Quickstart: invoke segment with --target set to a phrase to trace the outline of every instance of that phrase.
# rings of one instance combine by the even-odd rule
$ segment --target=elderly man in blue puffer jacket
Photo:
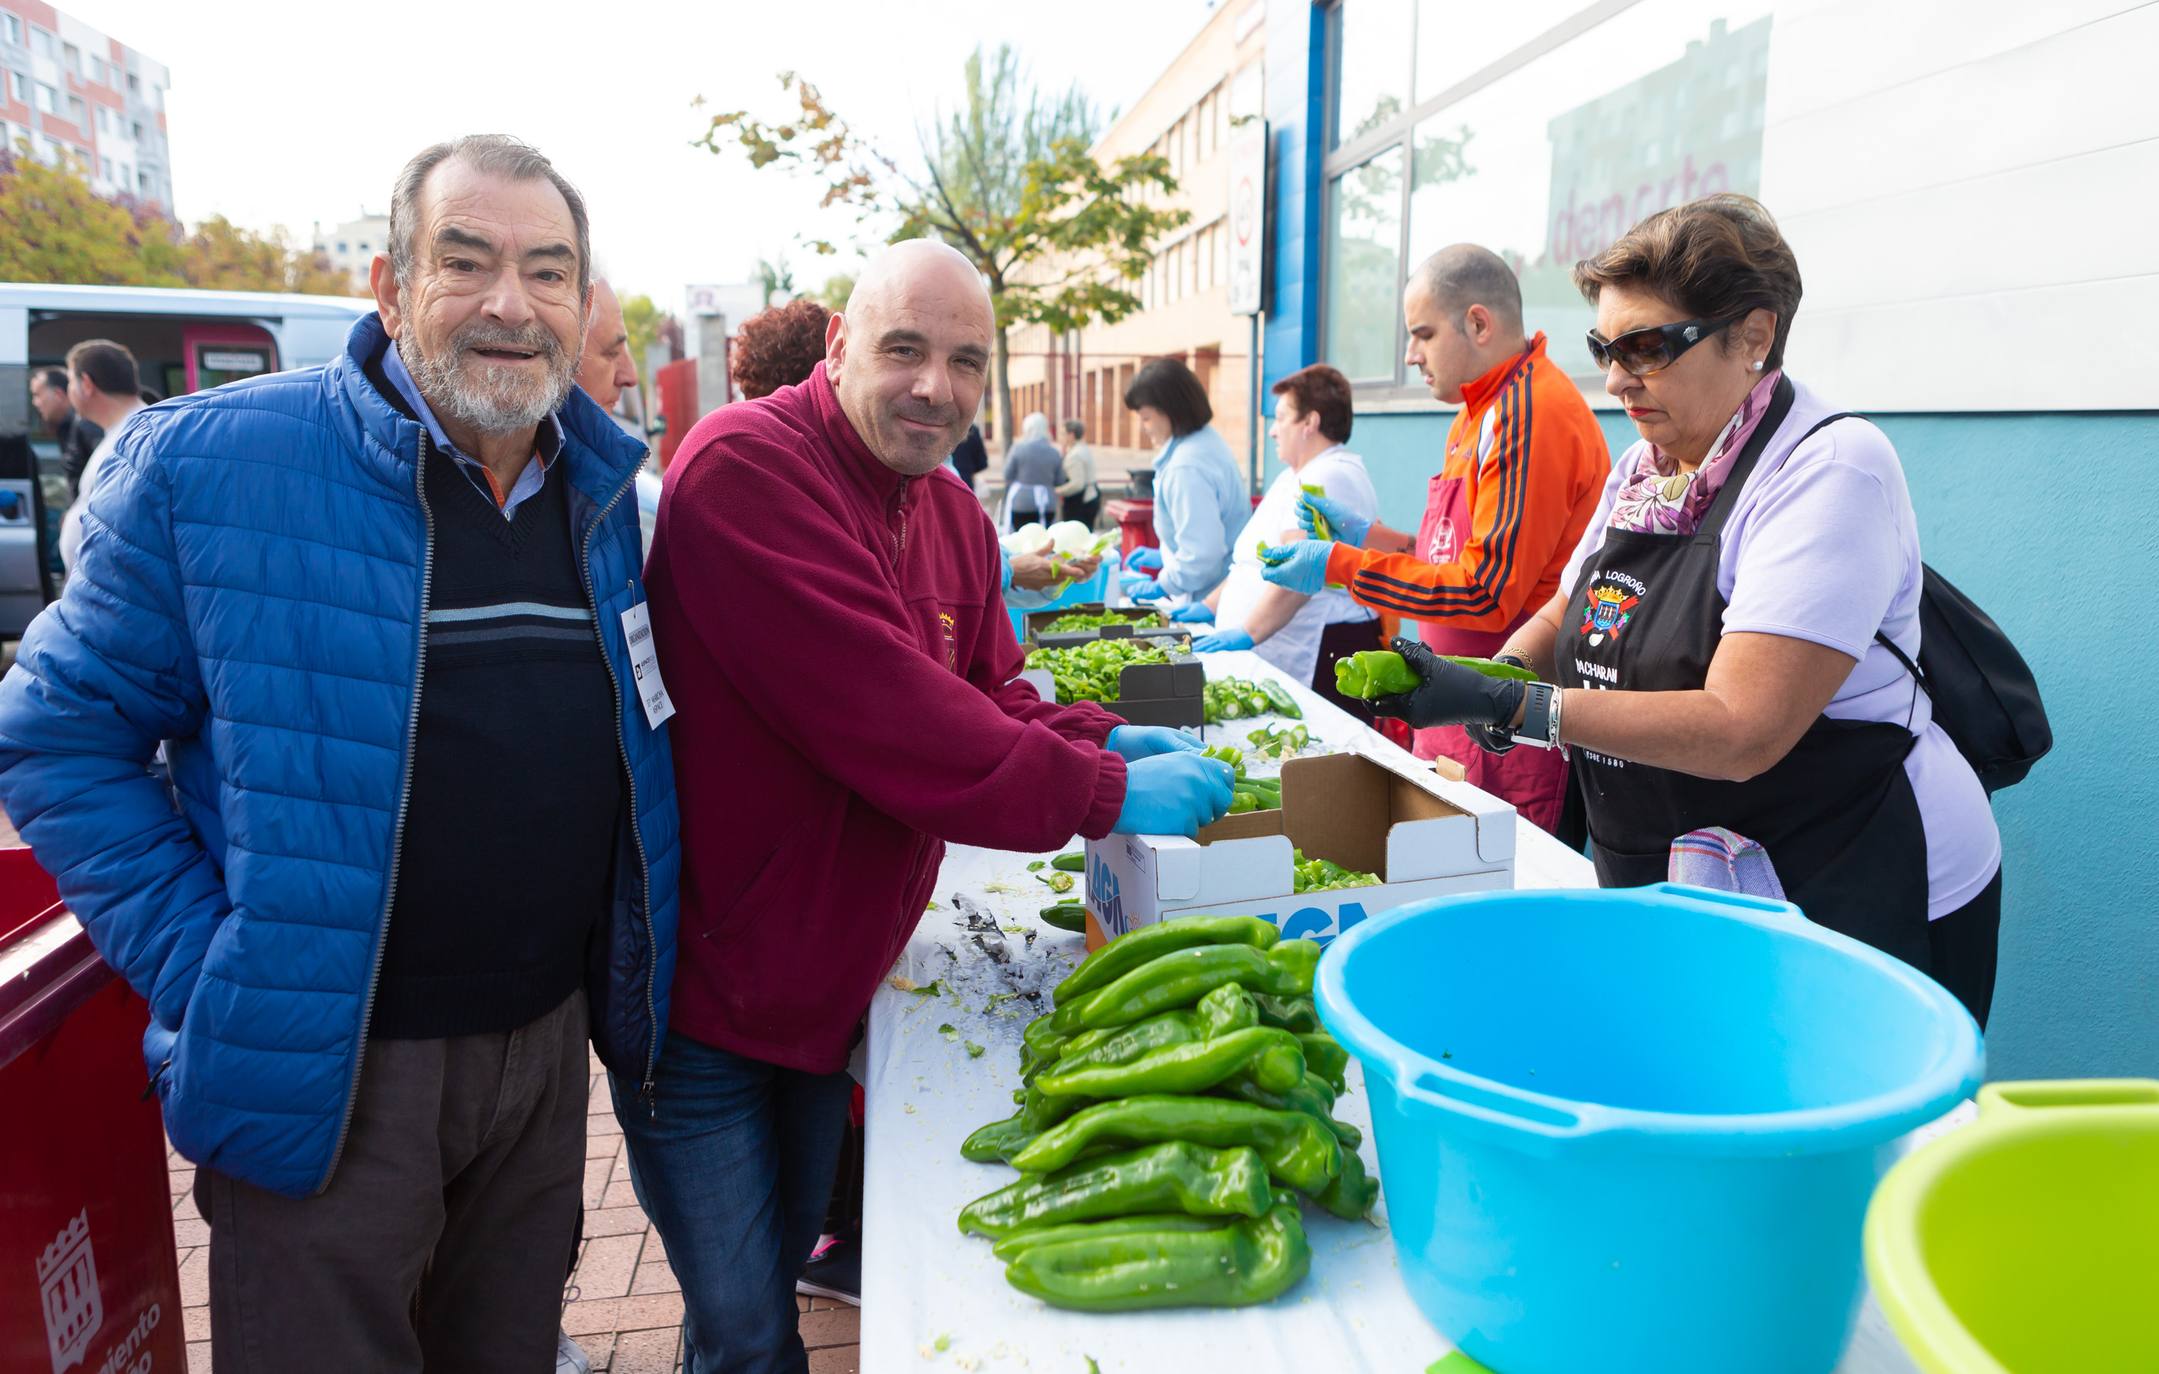
[[[0,799],[103,954],[151,1004],[146,1056],[175,1146],[198,1164],[197,1200],[211,1226],[212,1336],[217,1369],[526,1370],[548,1368],[583,1176],[587,1034],[616,1073],[648,1087],[666,1025],[676,923],[677,817],[665,717],[644,611],[633,478],[643,451],[571,384],[589,303],[589,236],[582,200],[542,156],[515,140],[478,136],[431,147],[408,164],[393,193],[391,255],[373,263],[377,305],[328,367],[259,378],[156,406],[131,422],[93,495],[77,574],[28,632],[0,691]],[[162,742],[170,780],[148,767]]]

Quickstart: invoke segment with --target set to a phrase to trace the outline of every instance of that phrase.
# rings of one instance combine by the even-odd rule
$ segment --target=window
[[[58,92],[52,87],[43,83],[36,83],[36,106],[42,113],[59,115],[59,101]]]
[[[151,183],[148,174],[139,172],[136,179],[138,196],[144,199],[149,199],[151,192]]]
[[[371,251],[369,243],[363,241],[358,244],[358,252],[362,254],[367,254]]]
[[[336,246],[337,253],[344,256],[350,252],[347,241],[339,241]]]
[[[73,73],[80,74],[82,70],[82,57],[80,49],[73,43],[63,45],[62,51],[63,55],[62,59],[67,70]]]
[[[98,57],[90,58],[91,78],[95,83],[102,85],[110,85],[110,72],[109,65],[105,59]]]
[[[1394,381],[1397,376],[1402,215],[1403,148],[1399,143],[1336,179],[1330,189],[1326,244],[1326,356],[1353,381]]]
[[[1409,108],[1412,44],[1413,0],[1348,0],[1333,11],[1336,90],[1333,146],[1350,145],[1401,117]]]
[[[1758,190],[1772,0],[1642,0],[1628,7],[1592,6],[1585,0],[1524,0],[1480,15],[1475,28],[1448,23],[1460,10],[1428,0],[1347,0],[1330,14],[1330,51],[1337,63],[1362,61],[1364,71],[1338,77],[1334,125],[1344,133],[1323,166],[1327,189],[1322,334],[1327,356],[1360,384],[1408,388],[1402,368],[1399,299],[1406,274],[1431,253],[1456,241],[1480,243],[1505,257],[1521,280],[1527,331],[1547,334],[1552,358],[1578,379],[1594,373],[1581,339],[1593,316],[1571,283],[1571,267],[1659,208],[1720,190]],[[1406,80],[1417,98],[1391,119],[1371,123],[1392,80],[1384,57],[1391,42],[1415,51]]]
[[[131,127],[131,136],[133,141],[139,143],[143,141],[144,135],[144,127],[140,121],[133,121]]]
[[[80,96],[70,95],[66,97],[67,118],[79,129],[88,127],[89,118],[87,105]]]
[[[140,95],[140,84],[138,75],[130,73],[127,78],[127,88],[130,93]]]
[[[35,54],[56,60],[57,55],[54,35],[50,32],[32,25],[30,29],[31,47]]]
[[[48,136],[41,136],[40,143],[40,153],[42,160],[53,166],[59,166],[62,160],[62,154],[61,147],[57,141]]]
[[[114,165],[109,157],[99,157],[100,178],[108,183],[114,180]]]
[[[24,32],[21,20],[13,13],[0,13],[0,31],[9,43],[20,46],[24,41]]]
[[[110,110],[101,104],[96,109],[95,117],[97,130],[101,133],[110,133]]]
[[[31,94],[28,81],[21,72],[9,71],[9,77],[12,88],[12,93],[15,100],[26,105],[31,102]]]

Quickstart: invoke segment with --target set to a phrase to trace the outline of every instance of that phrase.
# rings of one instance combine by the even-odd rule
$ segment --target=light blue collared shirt
[[[1155,463],[1153,527],[1160,546],[1164,566],[1155,579],[1166,591],[1190,601],[1200,601],[1222,583],[1229,573],[1234,539],[1249,518],[1252,509],[1243,476],[1221,435],[1210,425],[1173,441]]]
[[[532,460],[522,469],[506,496],[497,504],[491,475],[481,462],[460,450],[447,436],[402,360],[396,342],[392,342],[384,358],[384,372],[426,429],[431,442],[454,459],[458,468],[491,503],[496,503],[505,519],[513,518],[518,507],[542,488],[552,455],[560,452],[565,438],[558,415],[550,411],[536,436],[537,446]]]

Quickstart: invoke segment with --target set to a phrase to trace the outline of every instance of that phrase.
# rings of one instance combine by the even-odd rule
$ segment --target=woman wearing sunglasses
[[[1538,675],[1536,683],[1492,679],[1399,643],[1425,680],[1416,691],[1374,705],[1419,726],[1464,723],[1487,749],[1568,746],[1602,885],[1662,882],[1675,838],[1721,826],[1764,846],[1788,896],[1812,918],[1931,972],[1984,1023],[1992,995],[2001,898],[1999,839],[1985,793],[1896,652],[1918,659],[1921,552],[1903,473],[1886,435],[1784,375],[1784,347],[1802,290],[1797,261],[1766,210],[1748,197],[1724,194],[1657,213],[1575,269],[1576,284],[1597,310],[1589,348],[1642,438],[1622,456],[1554,597],[1499,654]]]

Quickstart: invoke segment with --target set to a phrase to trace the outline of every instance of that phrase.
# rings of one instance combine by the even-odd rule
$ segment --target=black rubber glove
[[[1503,755],[1517,746],[1510,727],[1483,724],[1471,724],[1463,727],[1469,739],[1485,752],[1496,755]],[[1495,655],[1494,661],[1511,664],[1529,671],[1534,671],[1529,663],[1514,654]]]
[[[1525,691],[1525,684],[1517,680],[1499,679],[1445,661],[1420,642],[1398,637],[1390,646],[1424,682],[1412,692],[1376,699],[1371,703],[1374,713],[1403,719],[1416,729],[1449,725],[1484,726],[1509,736]]]

